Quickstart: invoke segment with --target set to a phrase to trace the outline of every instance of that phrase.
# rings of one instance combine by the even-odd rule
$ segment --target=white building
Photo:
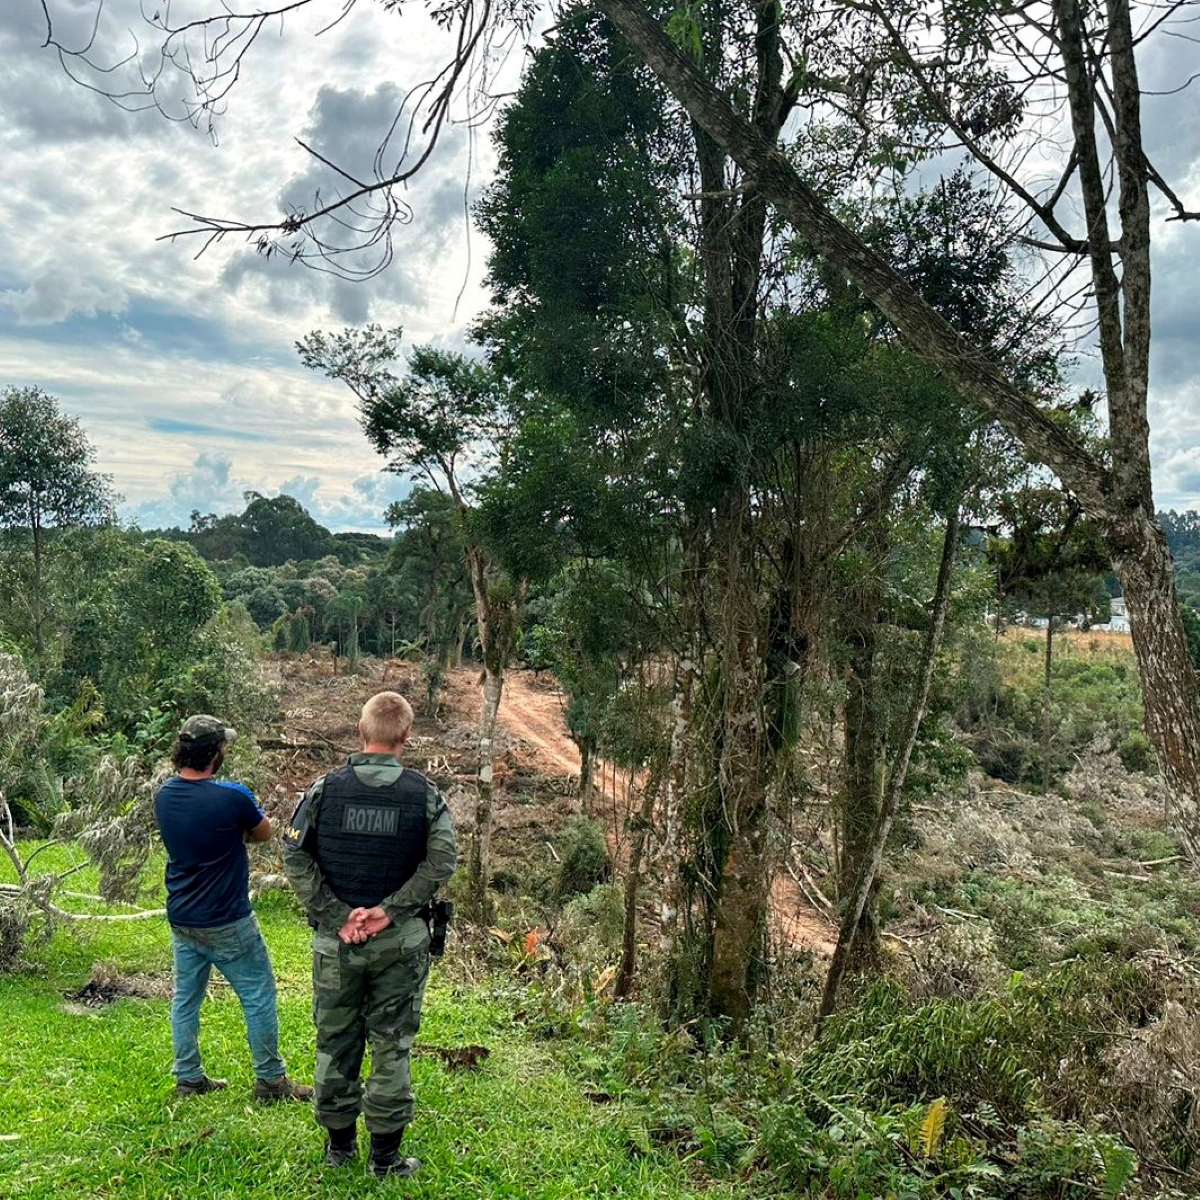
[[[1097,623],[1094,627],[1100,629],[1104,629],[1115,632],[1122,632],[1126,633],[1130,631],[1130,626],[1124,597],[1112,598],[1111,605],[1111,618],[1109,622],[1104,624]]]

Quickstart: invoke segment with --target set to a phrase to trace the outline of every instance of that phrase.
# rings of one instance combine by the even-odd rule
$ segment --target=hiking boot
[[[314,1087],[295,1083],[286,1074],[272,1080],[256,1079],[253,1093],[255,1100],[264,1103],[274,1103],[284,1101],[293,1101],[306,1102],[311,1101],[314,1095]]]
[[[177,1081],[175,1091],[177,1097],[188,1097],[201,1095],[225,1089],[229,1085],[225,1079],[213,1079],[204,1074],[195,1079]]]
[[[419,1160],[413,1157],[405,1157],[393,1153],[390,1157],[378,1157],[372,1156],[370,1163],[370,1171],[373,1176],[380,1179],[391,1177],[406,1178],[416,1173],[420,1165]]]
[[[328,1130],[325,1152],[325,1160],[327,1165],[331,1167],[341,1167],[346,1166],[356,1161],[358,1157],[358,1146],[353,1127],[349,1127],[349,1138],[335,1136],[343,1131],[337,1130]]]
[[[416,1158],[403,1157],[399,1153],[399,1149],[405,1129],[401,1128],[390,1132],[373,1133],[371,1139],[370,1171],[375,1178],[400,1177],[408,1177],[416,1172],[420,1164]]]

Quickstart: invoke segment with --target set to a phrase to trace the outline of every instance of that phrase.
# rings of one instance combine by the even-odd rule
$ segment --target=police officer
[[[439,885],[451,877],[457,857],[450,812],[436,788],[423,775],[402,765],[398,756],[412,731],[413,711],[402,695],[386,691],[374,695],[363,708],[359,725],[362,752],[351,755],[348,764],[318,779],[306,792],[287,832],[284,869],[313,926],[314,1017],[317,1043],[316,1118],[327,1134],[326,1161],[333,1166],[347,1165],[357,1159],[356,1121],[361,1109],[371,1141],[370,1168],[375,1177],[412,1175],[420,1163],[398,1154],[403,1134],[413,1115],[410,1052],[418,1027],[429,966],[429,929],[424,914]],[[373,1069],[364,1087],[360,1077],[366,1041],[370,1040]]]

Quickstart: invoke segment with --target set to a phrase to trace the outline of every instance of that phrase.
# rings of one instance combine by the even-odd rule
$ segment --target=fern
[[[928,1159],[935,1158],[945,1129],[947,1114],[947,1102],[945,1097],[939,1097],[931,1103],[921,1124],[919,1144],[921,1153]]]
[[[1103,1195],[1106,1200],[1117,1200],[1133,1177],[1137,1169],[1137,1158],[1131,1149],[1114,1141],[1101,1149],[1105,1170],[1103,1185]]]

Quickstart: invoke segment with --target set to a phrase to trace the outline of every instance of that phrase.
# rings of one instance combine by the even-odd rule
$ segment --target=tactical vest
[[[390,786],[372,787],[362,782],[349,764],[326,775],[316,823],[316,856],[320,869],[336,896],[351,907],[374,907],[410,879],[427,853],[427,781],[417,772],[407,769]]]

